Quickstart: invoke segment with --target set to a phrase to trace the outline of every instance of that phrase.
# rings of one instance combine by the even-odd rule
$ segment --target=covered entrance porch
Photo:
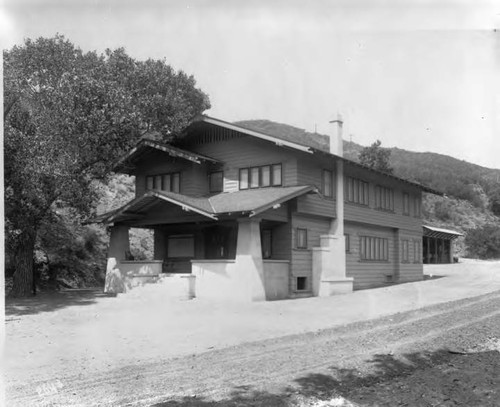
[[[460,233],[455,231],[444,229],[428,226],[423,226],[423,243],[422,247],[423,251],[423,264],[440,264],[453,263],[453,240],[463,235]]]
[[[273,300],[287,298],[289,293],[290,228],[286,201],[297,193],[297,186],[291,192],[289,188],[280,188],[280,202],[268,199],[266,205],[248,210],[239,203],[241,210],[236,212],[212,213],[202,206],[203,198],[184,197],[178,194],[152,191],[109,214],[105,220],[110,226],[110,241],[105,288],[106,292],[121,293],[143,284],[170,281],[183,281],[177,285],[188,292],[188,297],[237,300],[244,301]],[[154,257],[145,261],[136,261],[129,257],[130,245],[128,236],[130,227],[152,229],[154,233]],[[242,198],[239,193],[230,193],[233,199]],[[266,191],[268,196],[273,197],[271,191]],[[258,191],[245,191],[246,195]]]

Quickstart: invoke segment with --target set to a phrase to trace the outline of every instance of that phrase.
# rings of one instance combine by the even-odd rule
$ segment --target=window
[[[345,195],[344,200],[347,202],[359,204],[364,205],[368,205],[369,201],[369,184],[366,182],[355,178],[347,177],[345,179]]]
[[[368,236],[360,236],[360,259],[368,261],[388,261],[389,256],[388,251],[389,243],[387,238],[383,238]]]
[[[271,167],[269,166],[262,166],[260,171],[261,175],[260,186],[263,187],[267,187],[271,185],[271,179],[270,175],[271,171]]]
[[[413,262],[416,263],[421,263],[422,259],[422,254],[421,241],[417,239],[416,239],[413,241],[414,245],[414,251]]]
[[[282,185],[282,169],[281,164],[276,164],[272,165],[269,165],[239,169],[239,189],[257,188],[261,187],[280,186]]]
[[[307,277],[297,277],[296,279],[297,291],[302,291],[307,289]]]
[[[394,193],[392,189],[385,187],[380,186],[376,186],[376,208],[384,210],[393,211],[394,209]]]
[[[217,172],[213,172],[209,174],[209,192],[222,192],[223,190],[223,174],[222,170]]]
[[[332,171],[328,170],[323,170],[322,173],[322,192],[325,197],[333,197],[333,175]]]
[[[248,189],[249,185],[249,169],[247,168],[243,169],[240,169],[239,174],[239,188],[242,189]]]
[[[414,216],[416,217],[420,217],[421,215],[421,197],[419,196],[415,196],[414,199]]]
[[[409,241],[407,240],[402,240],[402,246],[401,244],[402,250],[401,262],[408,263],[409,261]]]
[[[403,215],[410,215],[410,198],[408,193],[403,193]]]
[[[272,257],[272,233],[271,229],[263,229],[261,238],[262,242],[262,256],[264,259],[268,259]]]
[[[164,191],[180,193],[180,172],[175,173],[161,174],[146,177],[146,187],[148,190],[155,189]]]
[[[346,252],[350,252],[350,235],[348,234],[344,234],[345,242],[345,250]]]
[[[167,250],[168,258],[194,258],[194,235],[172,235],[168,237]]]
[[[307,238],[307,229],[299,228],[297,228],[296,233],[296,248],[301,249],[307,249],[308,245]]]

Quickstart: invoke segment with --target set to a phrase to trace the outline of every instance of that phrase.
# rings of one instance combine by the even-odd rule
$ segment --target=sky
[[[380,138],[383,146],[441,153],[492,168],[500,168],[500,30],[500,2],[479,0],[408,0],[288,1],[182,0],[3,0],[0,17],[0,36],[3,49],[22,44],[24,38],[50,37],[59,32],[85,51],[124,47],[129,54],[138,59],[164,59],[175,68],[194,76],[199,87],[209,95],[212,107],[206,114],[228,121],[266,119],[325,134],[333,132],[330,122],[340,113],[344,120],[344,138],[367,146]]]

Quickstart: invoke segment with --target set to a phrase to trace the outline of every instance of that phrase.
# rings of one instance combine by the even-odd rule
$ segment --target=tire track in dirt
[[[226,394],[229,389],[239,386],[265,387],[270,383],[287,382],[311,372],[324,371],[333,366],[365,358],[375,353],[386,352],[392,348],[409,347],[413,344],[429,341],[453,330],[459,330],[485,320],[499,317],[500,292],[425,308],[378,319],[315,332],[244,344],[220,350],[136,366],[129,366],[117,371],[111,371],[90,377],[68,377],[64,379],[64,391],[51,396],[51,405],[70,405],[77,400],[99,400],[96,405],[123,405],[129,403],[145,406],[144,399],[155,400],[168,399],[194,394],[214,397]],[[9,405],[39,405],[39,396],[33,390],[41,383],[32,383],[7,389],[12,395]],[[127,394],[121,394],[124,388]],[[152,398],[151,394],[159,394]]]

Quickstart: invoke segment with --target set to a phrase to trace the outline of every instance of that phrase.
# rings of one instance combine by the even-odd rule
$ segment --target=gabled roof
[[[187,127],[183,133],[185,135],[196,128],[203,124],[218,126],[225,129],[230,130],[271,142],[278,146],[291,148],[295,150],[312,154],[321,155],[342,160],[346,163],[383,176],[389,178],[402,182],[417,188],[423,191],[438,195],[444,195],[443,193],[434,189],[413,181],[406,180],[395,175],[379,171],[359,163],[331,153],[322,149],[313,147],[297,142],[283,139],[278,136],[268,134],[250,129],[231,123],[205,115],[200,115]]]
[[[172,157],[180,158],[199,164],[203,162],[208,162],[216,164],[221,162],[212,158],[163,143],[152,140],[142,139],[137,144],[130,152],[118,161],[114,168],[115,172],[129,173],[133,172],[133,169],[137,161],[148,156],[153,151],[160,151],[167,154]]]
[[[167,202],[181,207],[185,210],[194,212],[211,219],[216,220],[222,215],[244,215],[251,217],[277,206],[296,197],[315,191],[313,186],[295,186],[293,187],[274,187],[257,189],[241,190],[233,192],[222,193],[209,197],[192,197],[176,193],[156,190],[148,191],[143,195],[132,200],[120,208],[98,216],[89,221],[89,223],[110,223],[131,220],[138,220],[146,216],[148,209],[160,202]]]
[[[454,239],[460,236],[463,236],[463,234],[452,230],[444,229],[425,225],[423,227],[423,235],[426,237],[438,238],[450,240]]]

